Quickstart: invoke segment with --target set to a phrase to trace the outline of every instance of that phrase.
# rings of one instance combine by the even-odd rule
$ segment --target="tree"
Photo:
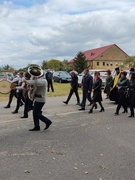
[[[52,59],[53,60],[49,60],[47,63],[48,68],[51,69],[56,70],[54,71],[58,70],[61,70],[62,68],[62,62],[58,60]]]
[[[84,53],[80,52],[77,54],[77,56],[74,61],[74,70],[75,70],[79,73],[80,73],[85,69],[87,68],[87,61],[89,60],[86,60],[86,55],[85,57]]]
[[[41,67],[43,70],[48,69],[48,64],[46,60],[45,59],[42,63]]]
[[[124,61],[124,65],[127,66],[128,65],[129,70],[130,68],[134,68],[135,66],[135,56],[131,56],[129,57]]]
[[[68,60],[65,60],[65,58],[62,62],[62,70],[68,71]]]

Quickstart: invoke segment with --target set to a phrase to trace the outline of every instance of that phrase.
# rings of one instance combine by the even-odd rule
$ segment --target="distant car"
[[[55,71],[53,74],[53,78],[54,82],[60,82],[58,83],[67,82],[71,82],[71,78],[70,74],[66,71]]]
[[[7,73],[0,72],[0,79],[4,79],[5,78],[11,80],[12,80],[13,76],[11,73],[5,74]]]
[[[106,87],[105,86],[105,83],[107,75],[107,70],[98,70],[92,69],[94,70],[89,70],[89,74],[93,77],[94,80],[94,75],[96,71],[100,72],[100,74],[102,81],[102,88]],[[82,85],[82,79],[84,75],[83,71],[82,73],[78,74],[78,86],[81,87]]]

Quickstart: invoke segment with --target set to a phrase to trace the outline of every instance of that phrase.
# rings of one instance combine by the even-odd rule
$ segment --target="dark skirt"
[[[118,101],[119,97],[118,92],[118,88],[115,86],[110,92],[110,93],[109,97],[110,101]]]
[[[97,90],[99,91],[94,91],[93,96],[93,102],[101,102],[102,100],[102,94],[101,90]]]

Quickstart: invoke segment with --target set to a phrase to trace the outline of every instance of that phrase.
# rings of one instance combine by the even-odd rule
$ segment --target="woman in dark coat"
[[[93,113],[93,109],[95,106],[96,102],[98,102],[101,108],[102,109],[98,112],[100,112],[104,111],[104,108],[101,101],[102,101],[102,90],[101,92],[102,81],[100,77],[100,72],[95,72],[95,78],[96,76],[95,80],[96,79],[93,85],[93,90],[92,88],[93,94],[93,103],[91,108],[89,112],[89,113]]]
[[[129,100],[130,114],[131,112],[130,116],[127,117],[134,117],[134,113],[135,101],[135,73],[132,73],[131,76],[131,80],[129,82]]]
[[[118,92],[119,96],[118,94],[119,99],[118,100],[118,104],[116,110],[115,115],[119,115],[119,111],[122,105],[124,109],[123,113],[127,112],[127,108],[128,106],[126,96],[125,94],[126,90],[129,86],[129,81],[126,77],[127,73],[128,72],[124,71],[122,72],[121,73],[121,77],[118,82],[117,84],[118,90]]]

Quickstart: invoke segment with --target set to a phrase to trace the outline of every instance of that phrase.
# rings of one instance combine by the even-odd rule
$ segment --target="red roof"
[[[111,48],[111,47],[115,45],[116,46],[120,49],[116,44],[111,44],[113,45],[110,45],[98,48],[90,50],[85,51],[83,52],[86,57],[87,60],[93,60],[99,56],[107,50]],[[75,60],[75,59],[75,58],[70,61],[68,62],[71,63]]]

